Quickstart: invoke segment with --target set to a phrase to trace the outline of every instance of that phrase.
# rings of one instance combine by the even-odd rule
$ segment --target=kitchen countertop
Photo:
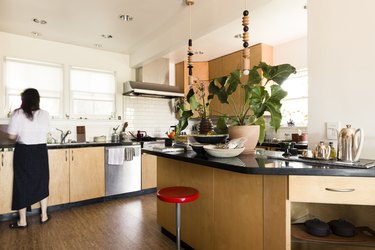
[[[60,143],[52,144],[47,144],[47,148],[50,149],[54,149],[73,148],[92,147],[120,146],[133,145],[140,145],[140,143],[138,142],[120,142],[116,143],[107,141],[109,142],[90,142],[74,143],[70,143],[58,144]],[[0,151],[6,151],[10,149],[11,151],[14,147],[14,144],[1,144],[0,147]]]
[[[278,159],[272,159],[265,156],[241,155],[237,157],[225,158],[218,158],[207,155],[209,154],[197,155],[193,150],[188,150],[183,153],[175,153],[177,152],[170,153],[157,151],[153,151],[152,148],[144,148],[141,152],[153,155],[181,161],[193,163],[205,166],[241,173],[246,174],[278,175],[300,175],[323,176],[371,177],[375,177],[375,167],[367,169],[333,166],[324,164],[324,162],[315,164]],[[268,151],[265,153],[273,154],[277,154],[281,155],[281,152]]]

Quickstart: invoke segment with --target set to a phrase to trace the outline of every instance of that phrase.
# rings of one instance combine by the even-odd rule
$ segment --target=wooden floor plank
[[[161,233],[160,228],[156,221],[156,194],[148,194],[140,196],[124,198],[105,202],[57,211],[51,213],[51,221],[44,225],[40,225],[38,215],[28,217],[28,228],[21,230],[12,230],[8,228],[9,222],[0,222],[0,249],[78,249],[129,249],[156,250],[161,249],[166,250],[171,249],[175,249],[175,243]]]

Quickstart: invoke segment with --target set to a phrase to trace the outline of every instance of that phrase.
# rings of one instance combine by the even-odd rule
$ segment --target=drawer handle
[[[332,188],[325,188],[325,190],[335,192],[352,192],[356,190],[353,188],[340,188],[342,189],[338,188],[340,189]]]

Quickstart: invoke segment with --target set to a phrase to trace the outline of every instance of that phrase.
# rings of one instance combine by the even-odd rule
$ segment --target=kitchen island
[[[327,222],[332,219],[345,218],[357,226],[366,226],[370,228],[375,228],[375,194],[375,168],[363,169],[345,168],[320,164],[315,165],[253,156],[242,156],[230,158],[217,158],[204,155],[199,157],[194,151],[188,151],[184,153],[165,153],[144,149],[143,153],[157,156],[157,188],[176,185],[191,186],[200,190],[200,198],[196,201],[182,206],[182,240],[196,249],[265,249],[269,250],[280,249],[352,249],[375,246],[373,242],[356,242],[355,238],[350,243],[325,242],[307,239],[301,239],[299,231],[295,238],[296,225],[292,225],[290,221],[297,221],[303,218],[317,217]],[[174,205],[158,201],[157,208],[157,216],[159,225],[168,232],[174,233]]]

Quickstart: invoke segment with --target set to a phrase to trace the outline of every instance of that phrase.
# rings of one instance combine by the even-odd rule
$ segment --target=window
[[[41,108],[47,110],[51,116],[61,117],[62,112],[62,108],[63,76],[63,69],[62,65],[31,61],[12,58],[5,58],[5,68],[4,72],[5,76],[6,106],[10,109],[6,111],[11,111],[21,106],[21,102],[20,93],[27,88],[36,88],[41,96],[40,105]]]
[[[71,104],[71,116],[78,117],[102,118],[111,116],[115,111],[115,76],[114,72],[109,72],[94,70],[79,68],[72,68],[70,72],[70,82]]]
[[[296,126],[307,126],[308,120],[308,77],[307,70],[301,70],[297,72],[297,74],[293,75],[286,80],[282,85],[283,89],[288,92],[287,96],[282,102],[282,106],[281,110],[282,114],[282,125],[287,125],[289,121],[293,121]]]

